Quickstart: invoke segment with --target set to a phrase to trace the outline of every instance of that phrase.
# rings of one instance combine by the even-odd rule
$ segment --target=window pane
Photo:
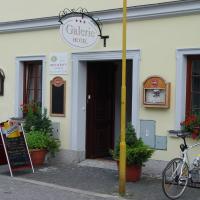
[[[200,60],[194,60],[192,64],[192,75],[200,75]]]
[[[200,94],[198,93],[193,93],[192,96],[192,108],[193,110],[199,108],[200,108]]]
[[[24,103],[37,102],[43,103],[42,102],[42,67],[41,62],[35,61],[37,62],[29,62],[25,63],[24,70]]]
[[[29,89],[33,90],[34,88],[34,78],[30,78],[29,81],[28,89]]]
[[[39,103],[43,102],[41,101],[42,99],[42,90],[37,90],[37,92],[38,92],[36,101]]]
[[[29,102],[33,102],[34,100],[34,90],[29,90],[28,93],[29,93],[28,100]]]
[[[37,78],[37,86],[38,88],[36,89],[42,89],[42,79],[41,78]]]
[[[192,80],[191,90],[192,88],[191,95],[191,107],[192,111],[198,111],[200,108],[200,60],[193,60],[192,63],[192,77],[191,82]]]
[[[200,76],[193,76],[192,81],[192,91],[200,91]],[[199,68],[200,68],[200,67],[199,66]]]

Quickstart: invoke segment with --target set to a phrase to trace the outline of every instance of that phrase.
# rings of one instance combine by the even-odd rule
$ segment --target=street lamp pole
[[[126,29],[127,21],[126,17],[127,13],[127,0],[123,0],[123,22],[122,49],[122,77],[121,96],[121,128],[120,147],[120,153],[119,172],[119,193],[122,195],[124,195],[126,190],[126,143],[125,138],[126,138],[125,134],[126,130]]]

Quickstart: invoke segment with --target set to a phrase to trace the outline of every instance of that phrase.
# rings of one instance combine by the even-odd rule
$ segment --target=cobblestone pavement
[[[98,194],[90,192],[85,192],[80,190],[72,189],[51,184],[47,184],[33,181],[29,181],[18,178],[13,178],[6,176],[4,176],[0,175],[0,199],[3,200],[106,200],[104,199],[113,200],[120,199],[120,198],[107,195]]]
[[[24,172],[16,174],[14,180],[19,184],[19,188],[17,188],[16,184],[11,184],[10,189],[6,187],[6,183],[3,188],[0,184],[0,194],[2,193],[5,195],[15,197],[15,195],[11,196],[17,191],[23,195],[23,193],[30,193],[28,192],[33,186],[33,191],[39,191],[39,194],[43,194],[45,196],[41,200],[50,200],[55,198],[57,200],[68,199],[70,200],[74,198],[78,199],[118,199],[118,179],[119,181],[118,172],[116,169],[100,168],[96,167],[88,166],[84,164],[72,165],[61,164],[57,165],[47,165],[36,169],[34,174],[30,173],[24,173]],[[168,200],[165,196],[162,191],[161,182],[160,176],[152,176],[152,169],[149,175],[147,167],[140,181],[135,183],[126,183],[126,194],[125,199],[140,200]],[[188,188],[187,187],[186,191],[180,199],[185,200],[200,200],[200,189]],[[0,176],[0,182],[2,185],[2,181],[9,178],[9,172],[0,172],[2,174],[4,174],[3,179]],[[19,195],[19,198],[12,198],[18,200],[24,200]],[[48,198],[48,193],[52,191],[52,195]],[[8,195],[10,191],[15,191],[9,195]],[[34,194],[31,189],[30,194]],[[28,200],[31,198],[25,198]],[[1,200],[5,199],[0,198]],[[10,179],[12,183],[12,179]]]

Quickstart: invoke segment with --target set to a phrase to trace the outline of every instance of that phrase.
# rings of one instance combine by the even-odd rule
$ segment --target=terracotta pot
[[[30,151],[30,153],[32,161],[33,166],[39,166],[44,164],[46,153],[47,155],[47,150],[43,149],[34,149]]]
[[[141,177],[142,167],[137,165],[128,165],[130,166],[126,166],[126,179],[129,183],[130,180],[130,182],[134,182],[139,181]]]
[[[126,181],[129,182],[135,182],[140,180],[142,171],[142,166],[134,165],[127,165],[126,168]],[[119,170],[119,161],[117,161],[117,164]]]

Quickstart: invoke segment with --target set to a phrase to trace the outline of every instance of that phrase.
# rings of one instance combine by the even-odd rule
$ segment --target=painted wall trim
[[[23,67],[22,63],[25,61],[35,61],[37,60],[42,61],[42,98],[42,108],[44,108],[45,104],[45,95],[43,95],[47,92],[45,92],[46,84],[45,86],[46,74],[46,56],[42,55],[37,55],[39,56],[26,56],[16,57],[15,61],[16,65],[16,79],[15,102],[15,117],[22,117],[22,114],[19,106],[23,101],[23,86],[22,88],[23,82],[23,77],[22,79],[23,73]]]
[[[180,129],[180,122],[184,120],[185,116],[186,95],[186,86],[187,60],[187,56],[190,55],[200,55],[200,48],[186,48],[184,49],[177,49],[176,52],[176,83],[175,108],[175,129]]]
[[[176,1],[161,3],[145,5],[135,6],[129,7],[127,13],[127,18],[129,21],[134,20],[140,20],[157,18],[166,17],[178,16],[196,14],[200,13],[200,0],[188,0],[186,1]],[[25,31],[45,29],[59,28],[58,16],[51,16],[53,17],[48,17],[32,19],[22,20],[16,21],[0,22],[0,33],[14,32]],[[122,8],[117,8],[119,9],[114,9],[106,10],[91,12],[94,17],[100,19],[103,23],[107,23],[120,22],[122,19]]]
[[[86,133],[85,135],[86,127],[86,111],[85,113],[86,105],[86,93],[82,90],[84,83],[85,85],[87,81],[82,79],[84,75],[86,80],[86,62],[88,61],[117,60],[122,60],[122,51],[107,51],[105,52],[95,52],[73,53],[72,56],[72,78],[71,101],[71,141],[71,145],[70,149],[78,151],[85,151],[85,141]],[[139,115],[140,101],[139,78],[140,52],[140,50],[127,50],[127,59],[132,60],[133,74],[132,73],[133,78],[132,105],[132,123],[139,135]]]

